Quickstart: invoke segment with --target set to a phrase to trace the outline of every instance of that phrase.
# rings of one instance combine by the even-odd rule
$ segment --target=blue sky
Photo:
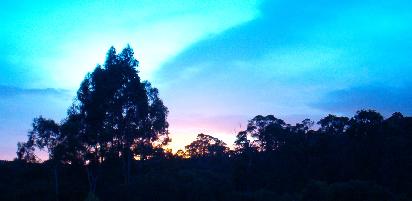
[[[149,80],[160,89],[160,94],[170,111],[169,122],[173,140],[172,147],[176,149],[190,143],[200,131],[220,138],[231,144],[237,131],[243,128],[249,119],[258,114],[273,114],[293,123],[309,117],[315,120],[329,113],[334,113],[351,116],[357,109],[366,108],[376,109],[387,115],[398,110],[409,116],[412,112],[412,94],[409,89],[412,83],[411,73],[412,69],[412,4],[406,0],[382,1],[328,1],[324,0],[304,1],[298,0],[256,1],[136,1],[73,1],[69,3],[52,1],[3,1],[0,10],[0,118],[0,159],[13,159],[17,141],[24,140],[32,118],[39,115],[59,119],[63,118],[78,86],[86,73],[94,68],[97,63],[102,63],[107,49],[112,45],[121,50],[128,42],[134,48],[140,64],[141,77]]]

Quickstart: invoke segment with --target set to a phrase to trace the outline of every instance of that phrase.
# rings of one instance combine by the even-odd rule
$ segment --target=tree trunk
[[[94,194],[95,194],[96,190],[97,180],[97,176],[95,172],[93,171],[91,167],[87,167],[86,165],[87,176],[88,176],[89,187],[89,191]]]
[[[59,201],[59,186],[58,171],[58,166],[57,163],[54,167],[54,179],[55,187],[56,201]]]
[[[129,150],[128,159],[127,164],[128,162],[127,167],[127,184],[131,183],[130,182],[131,168],[131,156],[130,149],[127,150]]]
[[[126,157],[124,161],[124,180],[126,181],[124,181],[127,186],[130,182],[131,168],[131,164],[132,160],[131,157],[131,153],[130,149],[126,149],[125,153],[126,151],[125,157]]]

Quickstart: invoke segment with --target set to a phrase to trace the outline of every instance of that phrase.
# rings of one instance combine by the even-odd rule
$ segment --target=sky
[[[329,113],[351,116],[359,109],[365,108],[376,109],[386,116],[398,110],[406,115],[412,115],[412,77],[412,3],[407,0],[382,1],[378,0],[353,0],[341,1],[319,0],[308,1],[300,0],[221,1],[187,0],[166,1],[132,0],[128,1],[102,0],[74,1],[15,1],[3,0],[0,14],[0,160],[12,160],[15,156],[17,141],[25,141],[33,118],[40,115],[59,121],[63,119],[81,81],[99,63],[103,63],[108,49],[112,45],[120,50],[128,44],[135,50],[135,56],[140,62],[139,75],[160,89],[160,96],[170,111],[168,118],[172,140],[171,146],[175,151],[193,141],[198,133],[205,133],[220,138],[231,146],[237,132],[245,128],[247,121],[257,115],[272,114],[293,124],[308,117],[316,121]]]

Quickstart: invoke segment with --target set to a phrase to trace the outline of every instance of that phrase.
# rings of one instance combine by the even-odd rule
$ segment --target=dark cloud
[[[329,112],[352,113],[357,110],[362,109],[374,109],[381,112],[386,115],[390,115],[394,112],[401,112],[409,115],[412,114],[412,93],[408,87],[397,87],[375,86],[359,86],[361,87],[356,87],[333,91],[327,94],[318,102],[311,105],[315,107]]]

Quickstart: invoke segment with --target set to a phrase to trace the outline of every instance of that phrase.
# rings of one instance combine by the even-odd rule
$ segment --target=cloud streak
[[[16,96],[51,96],[58,97],[64,99],[70,98],[72,94],[73,93],[69,90],[61,89],[48,88],[42,89],[32,89],[22,88],[11,86],[0,85],[0,98],[12,98]]]

